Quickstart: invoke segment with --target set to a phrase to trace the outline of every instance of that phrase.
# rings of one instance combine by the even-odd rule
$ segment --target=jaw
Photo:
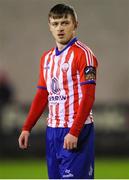
[[[62,44],[62,45],[66,45],[74,36],[72,33],[70,36],[64,36],[58,37],[58,36],[55,38],[56,42]]]

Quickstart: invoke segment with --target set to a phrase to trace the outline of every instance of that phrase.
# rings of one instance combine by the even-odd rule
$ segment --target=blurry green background
[[[57,3],[65,2],[74,6],[77,12],[79,21],[78,34],[79,39],[88,45],[93,51],[97,57],[99,63],[96,93],[96,99],[93,110],[95,122],[96,135],[95,146],[96,161],[95,162],[95,178],[100,179],[112,178],[117,179],[129,179],[129,52],[129,4],[129,0],[43,0],[0,0],[0,179],[11,178],[17,179],[28,178],[47,178],[47,172],[45,160],[45,133],[46,119],[48,111],[47,109],[39,120],[32,132],[30,138],[30,145],[28,150],[23,151],[18,148],[18,139],[22,125],[26,117],[32,100],[36,91],[36,87],[38,79],[40,58],[43,52],[55,45],[53,40],[50,35],[48,28],[48,23],[47,14],[51,7]]]
[[[7,178],[20,179],[46,179],[48,178],[46,164],[44,159],[38,160],[40,159],[33,159],[29,160],[12,160],[8,161],[8,160],[1,161],[0,166],[1,173],[0,174],[0,178],[3,179]],[[96,159],[95,168],[95,178],[98,179],[129,179],[129,159],[124,158],[120,159],[114,158],[98,158]]]
[[[46,165],[45,160],[40,160],[38,159],[34,160],[30,159],[32,160],[13,160],[9,161],[7,160],[1,161],[0,166],[1,173],[0,174],[0,178],[3,179],[8,178],[21,179],[19,178],[25,179],[30,178],[39,179],[37,178],[44,179],[48,179]],[[125,179],[129,178],[129,170],[128,172],[129,166],[129,162],[128,164],[129,159],[107,159],[103,158],[105,159],[96,159],[95,178],[99,179],[103,178],[102,179]]]

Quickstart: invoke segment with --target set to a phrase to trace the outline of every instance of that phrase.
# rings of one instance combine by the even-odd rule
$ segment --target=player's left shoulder
[[[90,53],[95,56],[92,50],[87,44],[82,42],[79,40],[77,40],[77,45],[82,49]]]
[[[73,48],[75,51],[76,52],[80,53],[81,54],[89,53],[90,54],[94,56],[95,56],[92,50],[90,49],[92,48],[90,48],[84,43],[78,40],[77,40],[74,45]]]
[[[77,52],[78,55],[79,53],[82,57],[86,58],[87,62],[88,61],[93,63],[89,63],[89,65],[95,64],[94,65],[96,68],[98,65],[98,61],[96,57],[96,56],[91,49],[87,44],[82,42],[78,40],[77,40],[75,44],[74,50],[75,48],[75,54]]]

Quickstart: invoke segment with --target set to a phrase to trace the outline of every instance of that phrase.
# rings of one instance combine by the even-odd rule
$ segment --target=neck
[[[78,39],[74,37],[74,38],[69,41],[65,46],[64,44],[60,50],[59,51],[58,47],[56,47],[55,52],[57,56],[59,55],[69,47],[73,45],[77,40]],[[62,50],[62,48],[63,48],[63,49]]]
[[[63,44],[56,42],[57,47],[59,51],[60,51],[66,47],[67,45],[68,44]]]
[[[71,40],[75,38],[75,36],[71,38],[66,44],[62,44],[58,42],[56,42],[57,47],[59,51],[63,50]]]

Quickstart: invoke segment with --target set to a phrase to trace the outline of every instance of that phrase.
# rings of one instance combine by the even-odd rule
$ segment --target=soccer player
[[[40,73],[37,87],[37,91],[26,120],[23,126],[21,134],[19,138],[19,146],[23,149],[27,148],[29,135],[31,130],[43,112],[48,102],[49,112],[47,120],[46,137],[46,150],[48,173],[50,179],[94,179],[94,128],[92,112],[92,108],[95,98],[96,75],[97,59],[89,47],[78,40],[76,36],[76,31],[78,24],[76,12],[71,6],[64,4],[56,4],[50,11],[48,17],[49,28],[55,40],[56,46],[43,54],[40,63]]]

